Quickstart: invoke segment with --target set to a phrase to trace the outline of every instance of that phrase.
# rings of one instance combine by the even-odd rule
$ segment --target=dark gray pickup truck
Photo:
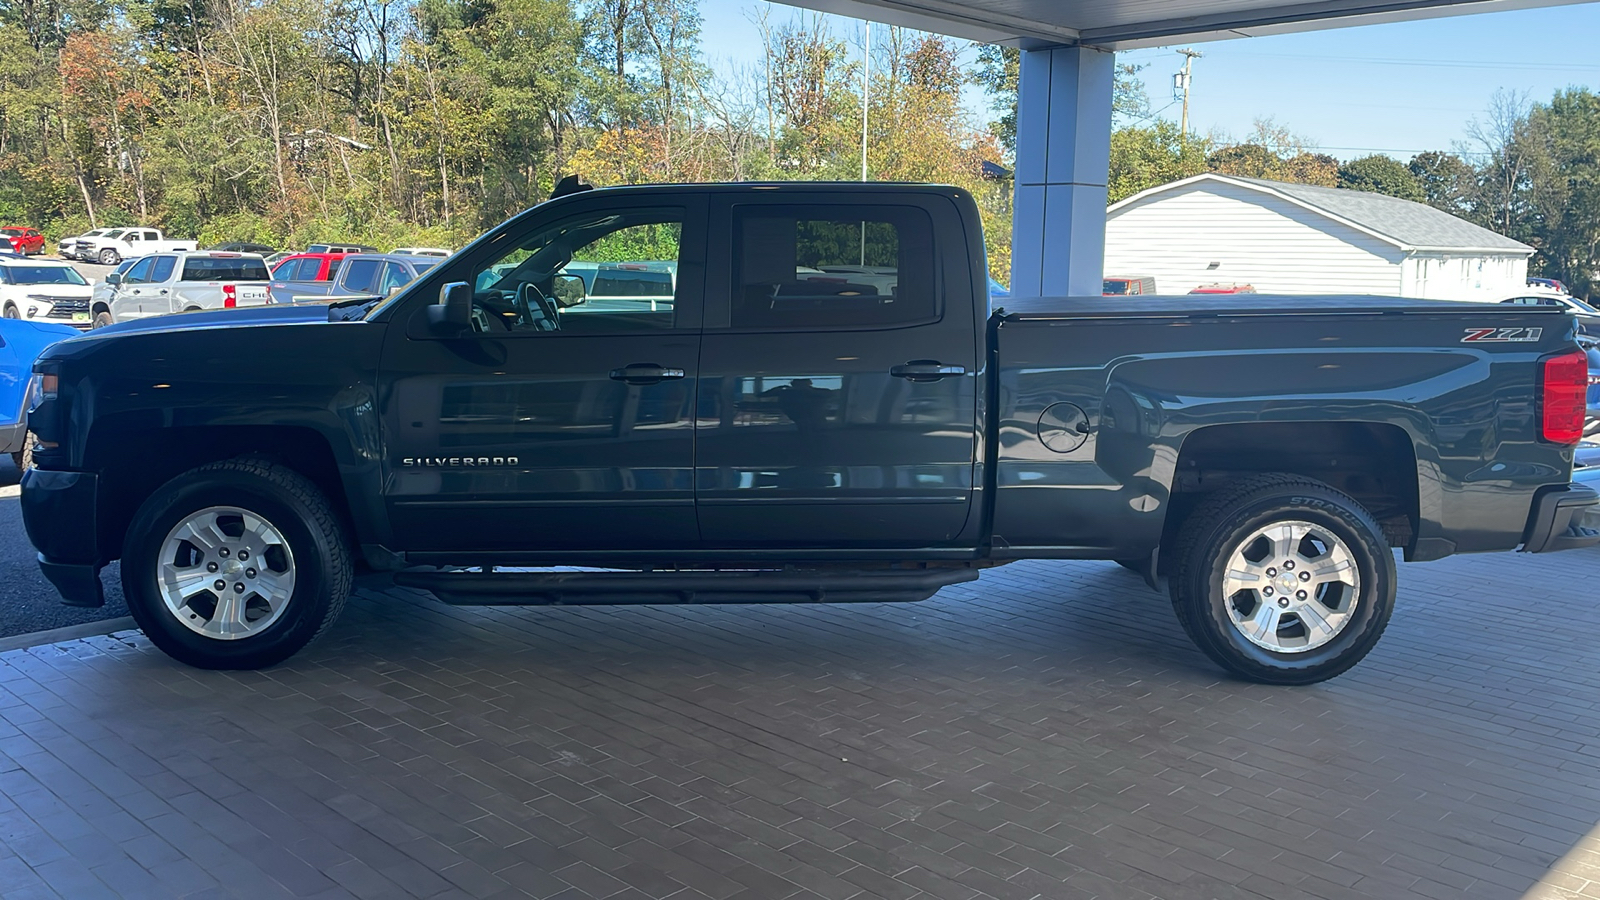
[[[1181,624],[1210,658],[1239,676],[1280,685],[1316,682],[1349,669],[1376,644],[1395,604],[1395,547],[1412,561],[1471,551],[1570,549],[1600,541],[1577,522],[1598,496],[1569,478],[1584,413],[1586,366],[1571,316],[1559,309],[1353,297],[1104,297],[989,302],[978,212],[969,195],[948,186],[743,184],[571,190],[502,224],[395,296],[316,307],[228,310],[112,326],[55,346],[37,363],[36,467],[25,475],[21,506],[44,571],[71,605],[101,604],[100,567],[120,557],[125,598],[154,643],[187,664],[224,668],[271,666],[298,651],[335,620],[359,564],[458,604],[713,603],[917,600],[1013,559],[1113,559],[1168,587]],[[629,298],[620,286],[591,306],[583,273],[601,268],[671,275],[672,293]]]

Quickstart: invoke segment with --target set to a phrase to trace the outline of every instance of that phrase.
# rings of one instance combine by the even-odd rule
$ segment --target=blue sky
[[[1403,160],[1424,149],[1447,149],[1466,139],[1465,124],[1485,109],[1496,90],[1525,91],[1535,101],[1547,100],[1556,90],[1570,86],[1600,87],[1600,2],[1193,45],[1206,55],[1195,62],[1190,112],[1192,130],[1244,136],[1254,118],[1269,116],[1341,159],[1382,151]],[[712,65],[753,64],[760,59],[760,36],[752,20],[761,4],[747,0],[703,0],[705,51]],[[1148,65],[1141,73],[1155,110],[1172,102],[1172,76],[1182,61],[1172,48],[1135,50],[1122,55],[1124,61]],[[836,30],[859,44],[860,22],[833,18]],[[782,22],[799,12],[794,7],[771,4],[771,22]],[[1176,122],[1179,108],[1174,104],[1161,115]],[[969,105],[981,106],[981,97],[971,96]]]

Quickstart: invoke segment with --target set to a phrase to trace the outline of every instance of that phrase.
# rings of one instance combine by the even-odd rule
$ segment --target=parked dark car
[[[240,253],[258,254],[264,257],[277,253],[277,249],[269,245],[251,242],[226,242],[211,247],[203,248],[210,251]]]
[[[272,303],[316,302],[335,297],[363,295],[388,296],[438,264],[438,258],[401,254],[363,254],[345,255],[334,278],[309,281],[275,278],[269,288]]]
[[[277,664],[328,628],[349,595],[355,559],[455,604],[913,601],[1017,559],[1115,559],[1168,590],[1180,625],[1206,654],[1232,674],[1272,684],[1311,684],[1350,669],[1376,644],[1395,605],[1395,549],[1412,561],[1515,548],[1539,552],[1595,545],[1600,535],[1575,524],[1600,496],[1571,480],[1572,453],[1582,434],[1587,361],[1564,309],[1364,297],[1259,296],[1013,299],[990,304],[978,205],[958,187],[870,183],[646,186],[584,191],[564,182],[556,198],[501,224],[391,297],[193,313],[186,328],[146,319],[52,346],[35,365],[41,395],[30,421],[41,442],[22,489],[21,512],[45,573],[71,605],[102,604],[101,567],[118,558],[127,605],[151,641],[180,661],[218,669]],[[554,301],[590,267],[649,272],[676,261],[672,298],[577,312]]]

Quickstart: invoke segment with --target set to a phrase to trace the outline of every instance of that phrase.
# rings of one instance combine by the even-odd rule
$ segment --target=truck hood
[[[338,315],[339,310],[333,309],[326,303],[313,304],[283,304],[171,314],[120,323],[94,330],[83,336],[87,339],[106,338],[141,332],[165,332],[202,328],[298,325],[317,323],[326,324],[332,321],[344,321]]]

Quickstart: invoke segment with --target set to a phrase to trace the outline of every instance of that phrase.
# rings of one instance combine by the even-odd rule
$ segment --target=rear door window
[[[177,257],[169,256],[157,256],[154,260],[150,275],[150,281],[156,283],[163,283],[170,280],[177,261]]]
[[[382,263],[380,260],[360,259],[349,263],[344,277],[341,284],[343,290],[359,293],[366,293],[374,291]]]
[[[182,277],[183,281],[266,281],[271,279],[262,260],[239,257],[189,257],[185,261]]]
[[[936,268],[931,219],[917,207],[827,206],[780,207],[751,205],[734,209],[735,255],[734,291],[730,324],[736,328],[817,328],[898,326],[934,321],[938,314],[934,275]]]

